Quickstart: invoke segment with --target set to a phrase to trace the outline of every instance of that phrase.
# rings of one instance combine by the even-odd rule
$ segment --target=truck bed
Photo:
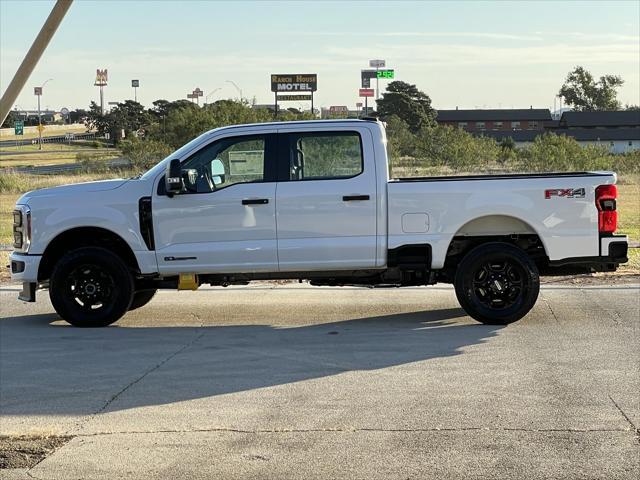
[[[550,260],[559,260],[572,257],[591,257],[600,255],[600,239],[598,229],[598,213],[595,203],[595,188],[599,185],[616,183],[616,174],[609,172],[566,172],[560,173],[509,174],[489,175],[400,178],[392,179],[388,185],[388,240],[390,249],[409,243],[428,243],[432,248],[432,268],[441,268],[453,237],[497,235],[538,235]],[[550,190],[556,192],[548,198],[546,192]]]

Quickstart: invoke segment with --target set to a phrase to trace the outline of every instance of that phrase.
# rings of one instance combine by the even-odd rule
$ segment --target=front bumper
[[[562,275],[579,273],[600,272],[611,272],[616,271],[619,265],[628,262],[628,237],[625,235],[613,235],[600,238],[600,255],[595,257],[575,257],[552,261],[549,262],[548,269],[545,269],[544,274],[549,275]]]
[[[34,302],[38,281],[38,271],[42,255],[30,255],[13,252],[9,257],[10,261],[11,277],[12,281],[22,282],[23,288],[18,297],[21,301]]]

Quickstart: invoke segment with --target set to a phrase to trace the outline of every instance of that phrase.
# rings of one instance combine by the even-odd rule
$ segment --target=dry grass
[[[36,145],[31,145],[16,147],[3,147],[0,157],[0,168],[5,167],[48,165],[62,164],[67,163],[76,163],[78,154],[89,154],[96,159],[103,160],[107,160],[120,156],[121,152],[115,149],[91,148],[89,143],[69,145],[67,144],[43,144],[43,149],[40,151]]]
[[[64,135],[66,133],[86,133],[86,127],[82,124],[72,124],[66,126],[62,129],[48,129],[45,125],[45,129],[42,134],[43,137],[56,136]],[[25,131],[23,135],[16,136],[13,130],[0,131],[0,140],[4,141],[7,140],[16,140],[33,139],[38,138],[38,132]]]

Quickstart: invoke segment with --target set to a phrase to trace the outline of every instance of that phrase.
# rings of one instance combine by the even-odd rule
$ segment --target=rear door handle
[[[343,201],[358,201],[369,200],[371,196],[367,195],[353,195],[349,196],[344,196],[342,197]]]
[[[270,200],[266,199],[243,199],[242,201],[242,205],[259,205],[268,204]]]

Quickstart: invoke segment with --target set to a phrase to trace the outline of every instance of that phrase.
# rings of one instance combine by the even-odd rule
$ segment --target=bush
[[[119,143],[124,156],[130,160],[133,170],[138,171],[147,170],[170,154],[174,149],[162,142],[155,140],[134,138],[129,140],[124,140]]]

